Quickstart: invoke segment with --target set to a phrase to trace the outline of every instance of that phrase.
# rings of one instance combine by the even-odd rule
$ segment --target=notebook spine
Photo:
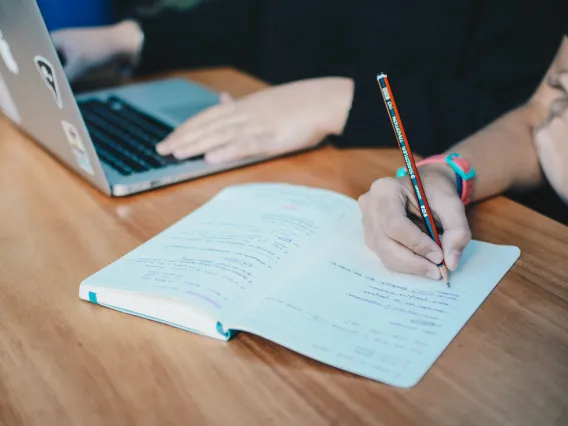
[[[219,333],[223,336],[227,338],[227,340],[229,340],[236,334],[234,330],[229,329],[225,329],[221,322],[217,322],[216,328]]]

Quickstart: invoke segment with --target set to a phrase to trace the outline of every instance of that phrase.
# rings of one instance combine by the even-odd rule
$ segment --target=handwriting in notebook
[[[242,317],[244,328],[252,324],[263,334],[268,333],[279,343],[333,364],[339,364],[346,369],[353,368],[371,375],[379,373],[392,380],[398,380],[410,369],[418,368],[433,357],[439,340],[444,338],[448,326],[456,316],[465,295],[465,290],[450,290],[405,281],[388,281],[377,262],[366,263],[365,258],[353,250],[337,256],[330,253],[313,260],[297,279],[290,277],[287,285],[275,289]],[[302,328],[301,338],[297,333]]]
[[[360,368],[365,366],[370,369],[399,377],[401,368],[405,368],[411,364],[416,357],[421,356],[427,343],[418,336],[410,338],[401,335],[406,332],[393,327],[383,330],[374,329],[372,323],[352,320],[343,312],[335,310],[327,314],[313,313],[311,303],[303,303],[284,297],[270,296],[262,300],[262,306],[255,308],[256,312],[249,312],[243,320],[247,323],[254,323],[263,333],[270,333],[276,342],[290,346],[301,352],[309,352],[318,358],[333,362],[340,362],[356,365]],[[300,327],[303,334],[297,334]]]
[[[257,277],[266,271],[277,267],[279,263],[299,250],[306,240],[316,229],[316,224],[312,221],[286,214],[270,214],[255,218],[257,225],[238,226],[234,223],[210,221],[200,223],[196,231],[180,231],[163,242],[163,250],[170,254],[169,258],[132,257],[127,259],[128,262],[138,264],[144,272],[141,278],[142,282],[159,291],[167,288],[169,292],[197,296],[218,308],[229,302],[236,292],[245,290],[256,282]]]
[[[390,321],[390,325],[399,328],[410,330],[418,330],[427,334],[435,334],[435,329],[443,326],[443,321],[454,312],[454,308],[460,297],[457,292],[419,289],[414,286],[410,286],[386,282],[372,276],[362,274],[334,261],[329,261],[331,265],[344,271],[362,278],[367,282],[365,286],[359,287],[358,291],[348,292],[348,296],[363,303],[370,304],[378,309],[398,314],[396,320]]]
[[[244,194],[227,192],[191,216],[179,222],[153,241],[125,259],[128,263],[137,265],[135,271],[142,271],[141,282],[151,294],[159,294],[191,300],[200,299],[200,303],[218,310],[239,300],[247,290],[259,285],[270,286],[275,279],[261,280],[262,276],[276,269],[286,260],[298,255],[302,249],[313,242],[314,234],[336,217],[342,214],[342,206],[350,204],[350,200],[339,197],[328,197],[288,193],[276,194],[257,188],[251,188]],[[162,253],[161,257],[156,257],[155,253]]]

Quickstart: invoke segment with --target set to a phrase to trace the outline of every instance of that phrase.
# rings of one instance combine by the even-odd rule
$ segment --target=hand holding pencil
[[[399,178],[383,178],[376,181],[368,192],[361,197],[359,201],[363,216],[363,223],[366,243],[381,259],[387,268],[395,271],[425,276],[434,279],[443,278],[449,284],[447,270],[456,270],[461,254],[472,237],[465,214],[465,208],[456,190],[456,177],[451,168],[443,164],[430,164],[417,169],[407,137],[386,76],[380,75],[378,79],[385,104],[393,125],[394,136],[397,141],[409,175]],[[440,225],[443,231],[440,239],[435,226]],[[410,218],[421,219],[422,229]]]

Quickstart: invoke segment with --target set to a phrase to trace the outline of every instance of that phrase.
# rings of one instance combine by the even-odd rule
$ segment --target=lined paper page
[[[355,200],[324,190],[280,184],[252,184],[227,188],[202,207],[152,239],[101,271],[84,281],[88,286],[141,293],[189,301],[207,312],[216,312],[233,303],[240,304],[241,299],[255,296],[282,277],[295,264],[294,257],[302,258],[301,250],[320,238],[316,235],[331,221],[336,221],[348,211],[357,208]]]
[[[342,240],[341,247],[309,263],[284,285],[276,288],[234,323],[225,326],[250,331],[317,360],[360,375],[400,387],[410,387],[418,382],[518,258],[519,250],[514,247],[497,246],[474,241],[465,250],[460,269],[451,276],[452,288],[448,289],[443,283],[412,276],[389,273],[363,245],[360,226],[338,228],[338,241]]]

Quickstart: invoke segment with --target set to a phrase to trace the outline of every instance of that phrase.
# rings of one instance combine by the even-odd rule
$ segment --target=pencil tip
[[[449,271],[446,265],[443,264],[440,268],[441,275],[443,279],[447,286],[448,287],[450,287],[449,272]]]

